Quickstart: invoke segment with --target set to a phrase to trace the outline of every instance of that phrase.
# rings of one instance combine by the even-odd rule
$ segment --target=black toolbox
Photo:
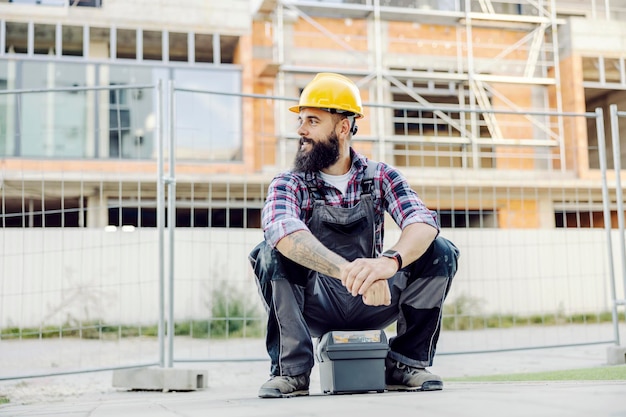
[[[339,393],[353,393],[373,391],[380,392],[385,391],[385,359],[389,350],[388,343],[385,333],[381,330],[366,330],[362,331],[331,331],[321,337],[317,346],[317,356],[320,368],[321,392],[334,394]]]

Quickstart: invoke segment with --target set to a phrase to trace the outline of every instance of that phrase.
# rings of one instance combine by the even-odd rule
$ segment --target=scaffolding
[[[341,72],[355,79],[373,110],[368,116],[370,126],[359,139],[375,143],[373,153],[380,161],[393,158],[394,144],[407,141],[407,133],[415,133],[411,143],[452,146],[460,153],[469,153],[460,165],[475,168],[487,168],[481,155],[497,153],[502,147],[525,147],[546,154],[558,148],[559,160],[546,162],[566,171],[563,119],[559,116],[549,117],[544,112],[562,113],[563,109],[559,63],[559,26],[566,22],[557,13],[556,0],[525,0],[520,2],[484,0],[346,0],[326,1],[265,0],[258,11],[272,25],[273,53],[262,74],[274,76],[277,95],[296,96],[313,74],[322,71]],[[278,120],[281,155],[285,155],[285,143],[289,136],[283,111]],[[581,10],[575,2],[564,2],[565,10]],[[396,106],[393,113],[379,106],[384,103]],[[399,131],[398,117],[405,121],[405,131]],[[587,7],[595,17],[600,6]],[[442,107],[458,109],[454,111],[436,110]],[[498,115],[499,110],[506,111],[507,115]],[[418,125],[419,131],[411,132]]]

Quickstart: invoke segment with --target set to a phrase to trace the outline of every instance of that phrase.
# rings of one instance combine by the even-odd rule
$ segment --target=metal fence
[[[618,291],[616,283],[618,281],[615,270],[616,268],[612,257],[613,251],[609,251],[610,256],[609,260],[611,283],[611,296],[613,300],[612,319],[614,327],[615,343],[620,345],[619,316],[619,306],[626,306],[626,241],[624,219],[624,205],[623,189],[621,183],[621,159],[620,118],[626,117],[626,112],[622,112],[618,111],[617,106],[613,104],[609,106],[610,114],[610,123],[611,139],[613,155],[613,169],[615,173],[615,199],[617,208],[618,248],[618,252],[620,260],[622,282],[622,292]],[[606,163],[601,162],[604,174],[603,179],[605,200],[608,200],[608,186],[606,178]],[[607,241],[611,246],[613,240],[611,235],[612,223],[606,220]],[[608,202],[605,206],[605,218],[610,218],[608,211]],[[606,148],[605,143],[599,142],[601,149]],[[603,153],[600,157],[601,161],[605,159],[605,155]]]
[[[84,92],[97,117],[97,92],[114,95],[125,89],[146,90],[154,95],[154,157],[147,159],[118,158],[94,165],[93,160],[51,169],[51,160],[4,159],[2,163],[0,265],[0,380],[145,366],[167,367],[186,362],[266,360],[263,340],[265,315],[247,259],[248,252],[263,238],[258,216],[271,175],[288,167],[295,149],[295,137],[288,127],[287,98],[259,95],[237,95],[244,113],[242,132],[254,132],[256,168],[238,175],[221,166],[192,165],[177,153],[180,138],[200,128],[180,122],[181,103],[191,100],[220,100],[222,93],[158,85],[70,89]],[[623,283],[615,277],[621,272],[626,279],[623,212],[620,179],[619,121],[626,114],[610,107],[613,170],[608,170],[603,109],[587,113],[509,112],[367,104],[386,113],[394,131],[364,125],[353,145],[370,157],[399,165],[427,205],[441,213],[442,234],[455,242],[462,252],[459,269],[445,307],[439,355],[579,345],[620,343],[618,322],[623,318]],[[567,154],[577,143],[565,141],[582,127],[597,134],[597,147],[575,150],[589,155],[589,166],[598,166],[598,175],[588,180],[575,178],[581,161]],[[493,142],[487,124],[497,121],[504,132],[518,130],[525,119],[528,132],[523,141],[502,137]],[[111,137],[110,129],[122,129],[121,122],[106,125],[86,124],[88,137]],[[3,95],[57,94],[60,90],[37,91],[2,91]],[[394,242],[400,231],[389,223],[385,242]],[[246,127],[246,114],[254,115],[254,128]],[[84,219],[71,227],[72,216]],[[219,131],[212,143],[219,143]]]

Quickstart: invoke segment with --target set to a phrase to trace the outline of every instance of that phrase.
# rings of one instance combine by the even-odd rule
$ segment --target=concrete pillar
[[[607,348],[607,363],[610,365],[619,365],[626,364],[626,346],[611,346]]]
[[[93,195],[87,197],[87,228],[104,228],[108,223],[108,213],[106,201],[106,196],[100,194],[98,189],[95,189]]]
[[[138,369],[127,369],[114,371],[113,376],[113,387],[124,388],[135,390],[181,391],[192,391],[205,389],[207,385],[208,374],[207,371],[167,368],[142,368]]]

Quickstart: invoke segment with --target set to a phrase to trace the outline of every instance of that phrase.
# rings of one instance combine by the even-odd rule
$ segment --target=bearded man
[[[270,379],[261,386],[258,396],[262,398],[277,398],[309,395],[310,371],[314,365],[313,339],[331,331],[383,329],[397,322],[397,334],[390,339],[388,357],[384,360],[387,390],[423,391],[442,390],[442,379],[425,369],[432,365],[440,330],[443,303],[457,269],[458,250],[453,243],[441,236],[436,213],[428,209],[400,172],[386,163],[371,161],[351,148],[351,139],[357,131],[356,120],[364,116],[358,87],[350,80],[340,74],[320,73],[303,90],[298,105],[290,108],[298,117],[299,147],[292,170],[277,175],[270,184],[262,214],[264,239],[249,255],[268,314],[266,346],[271,362]],[[401,229],[399,240],[383,252],[385,211]]]

